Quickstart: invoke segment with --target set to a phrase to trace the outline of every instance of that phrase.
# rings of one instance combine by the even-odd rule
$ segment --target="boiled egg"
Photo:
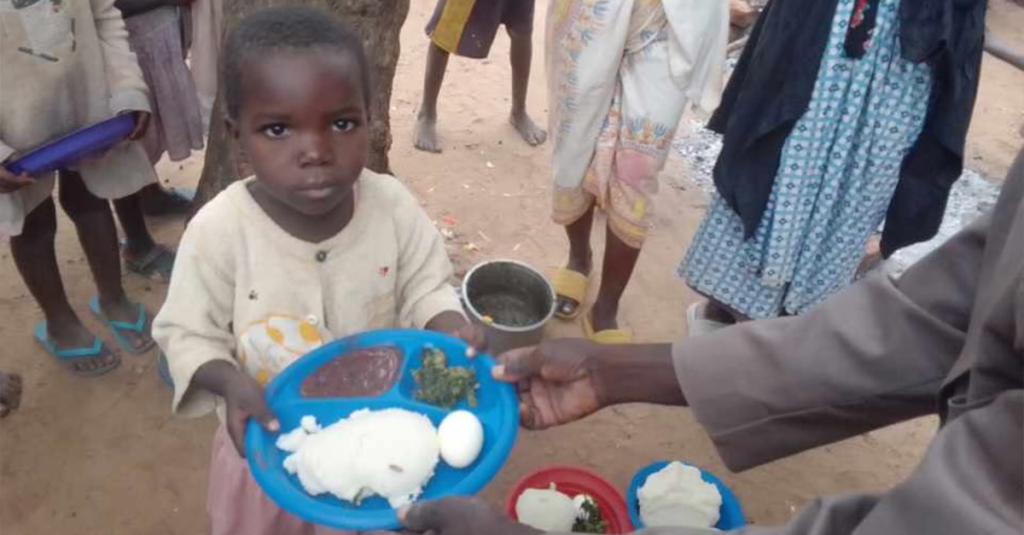
[[[484,438],[484,431],[480,420],[471,412],[464,410],[458,410],[449,414],[441,423],[438,429],[438,437],[440,445],[440,453],[443,460],[450,466],[457,469],[465,468],[471,465],[478,457],[482,449]]]

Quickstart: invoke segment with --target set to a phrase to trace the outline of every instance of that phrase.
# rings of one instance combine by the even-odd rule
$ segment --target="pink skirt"
[[[281,509],[265,494],[252,477],[246,460],[238,455],[223,423],[216,431],[212,448],[207,509],[211,520],[211,534],[217,535],[355,535],[355,532],[342,531],[308,523]]]

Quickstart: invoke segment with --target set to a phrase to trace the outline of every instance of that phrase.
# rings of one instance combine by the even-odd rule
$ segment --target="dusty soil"
[[[213,417],[182,422],[169,416],[170,391],[157,378],[154,354],[125,358],[120,370],[98,379],[79,379],[62,370],[35,345],[30,333],[41,314],[16,273],[7,248],[0,250],[0,339],[5,340],[0,367],[24,374],[26,391],[20,411],[0,423],[0,530],[4,535],[43,534],[197,534],[206,532],[205,495],[209,447],[216,422]],[[403,49],[394,93],[394,171],[417,193],[432,216],[452,230],[451,251],[460,271],[486,258],[510,257],[550,270],[564,261],[566,245],[559,229],[548,223],[548,150],[527,147],[507,123],[510,85],[507,38],[500,36],[488,61],[451,61],[440,105],[440,130],[445,152],[431,156],[411,149],[411,132],[419,96],[426,45],[422,30],[432,9],[432,2],[415,1],[402,37]],[[498,505],[516,479],[533,469],[552,463],[569,463],[592,468],[623,489],[636,469],[657,458],[685,459],[715,471],[736,491],[750,519],[757,524],[783,523],[799,506],[822,494],[853,491],[881,491],[892,487],[912,470],[934,432],[936,421],[927,418],[897,425],[737,474],[728,473],[689,410],[627,405],[551,432],[523,433],[506,468],[483,494]],[[662,187],[655,229],[625,297],[621,317],[641,341],[669,341],[684,334],[683,310],[697,298],[673,274],[707,202],[698,188],[685,185],[691,164],[676,156],[665,171],[675,187]],[[1022,142],[1019,132],[1024,121],[1024,75],[997,60],[986,57],[979,101],[969,143],[972,166],[998,180]],[[58,239],[59,257],[70,296],[90,327],[107,336],[84,306],[95,288],[70,223],[62,219]],[[993,29],[1024,47],[1024,11],[1002,0],[993,0]],[[157,311],[167,288],[129,275],[124,279],[130,294]],[[191,185],[198,177],[202,160],[194,158],[181,164],[161,164],[160,174],[172,184]],[[542,122],[547,112],[543,87],[542,47],[538,41],[529,109]],[[166,243],[175,243],[182,227],[178,220],[154,221],[157,236]],[[549,328],[550,336],[579,334],[577,325],[558,323]],[[539,3],[537,25],[542,29],[544,2]]]

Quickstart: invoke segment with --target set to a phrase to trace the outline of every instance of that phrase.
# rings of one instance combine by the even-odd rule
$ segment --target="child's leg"
[[[117,216],[126,235],[124,253],[126,267],[131,271],[147,276],[157,275],[169,281],[174,261],[174,253],[167,248],[156,243],[151,235],[147,226],[142,207],[141,193],[137,193],[114,201],[114,205]]]
[[[544,143],[547,137],[546,131],[536,125],[526,112],[526,98],[528,89],[532,57],[532,32],[520,32],[508,27],[508,33],[511,40],[510,58],[512,71],[512,105],[510,117],[510,121],[526,142],[533,147]]]
[[[107,319],[131,323],[138,321],[139,307],[128,300],[121,283],[121,269],[115,224],[108,202],[95,196],[90,192],[77,172],[62,170],[60,174],[60,201],[62,207],[76,226],[81,243],[98,289],[100,308]],[[134,347],[143,347],[151,341],[147,326],[146,333],[122,332]]]
[[[60,274],[55,253],[56,211],[53,198],[49,198],[26,216],[21,234],[11,238],[11,250],[16,265],[30,292],[42,309],[47,322],[48,334],[59,350],[89,347],[94,343],[94,335],[87,330],[69,304]],[[99,368],[112,365],[117,357],[105,350],[95,357],[75,359],[71,365],[78,371],[87,373]]]
[[[601,282],[598,295],[591,312],[591,321],[595,331],[618,328],[617,315],[621,297],[630,279],[639,256],[640,250],[627,244],[618,237],[613,230],[609,227],[606,234],[606,244]]]
[[[566,268],[589,276],[592,270],[592,263],[591,236],[594,212],[594,206],[593,205],[578,219],[565,227],[570,246],[568,262]],[[559,312],[567,316],[572,316],[581,304],[567,297],[559,296],[557,307]]]
[[[419,111],[414,143],[417,149],[436,153],[440,153],[442,149],[436,133],[437,109],[437,102],[443,81],[449,57],[449,53],[431,42],[428,52],[426,70],[425,74],[423,99]]]

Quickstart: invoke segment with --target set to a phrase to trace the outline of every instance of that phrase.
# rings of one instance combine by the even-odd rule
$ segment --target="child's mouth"
[[[331,185],[326,185],[324,186],[303,189],[299,192],[302,196],[312,200],[323,200],[332,196],[338,187]]]

